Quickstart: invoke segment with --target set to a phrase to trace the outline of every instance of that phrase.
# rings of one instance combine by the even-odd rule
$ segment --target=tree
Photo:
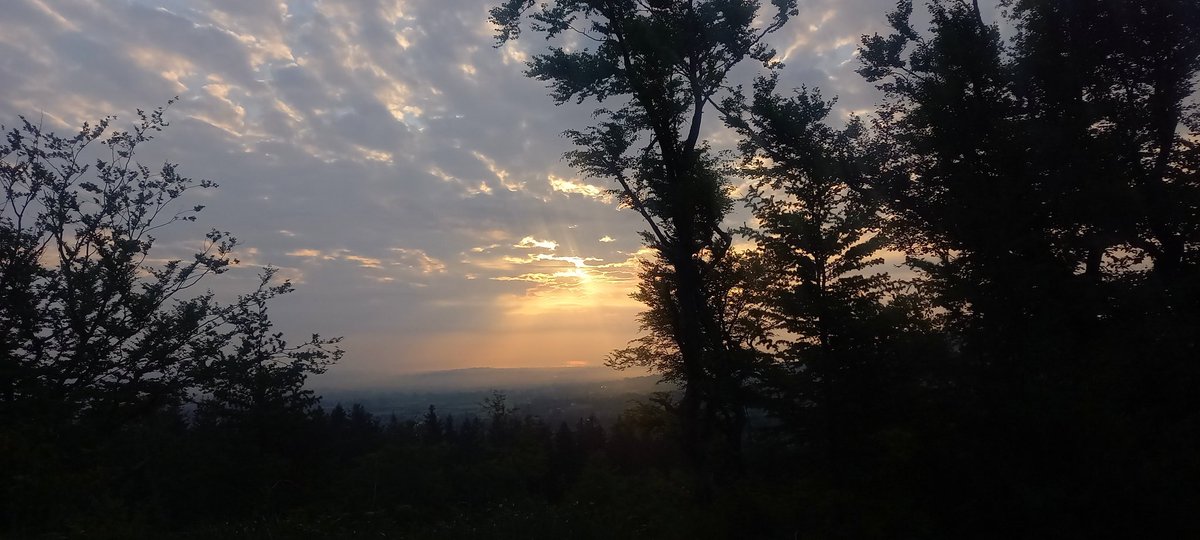
[[[877,202],[860,191],[852,189],[848,179],[861,161],[863,126],[856,118],[841,132],[825,124],[832,103],[803,88],[787,98],[776,93],[777,77],[769,76],[756,81],[752,102],[736,95],[726,101],[727,123],[742,134],[742,174],[752,181],[747,200],[758,226],[743,231],[758,244],[768,274],[758,306],[774,338],[778,372],[762,379],[770,409],[812,441],[823,441],[833,448],[830,457],[851,446],[841,434],[863,427],[865,417],[847,412],[881,402],[887,387],[901,384],[887,364],[895,332],[883,313],[900,286],[878,270],[887,241]],[[887,385],[865,384],[867,379],[891,380]],[[814,425],[809,417],[816,413],[822,420]]]
[[[1078,310],[1064,318],[1079,321],[1110,317],[1116,304],[1106,300],[1115,281],[1131,284],[1145,277],[1186,289],[1175,277],[1191,268],[1196,244],[1197,172],[1185,165],[1194,145],[1188,140],[1185,104],[1200,69],[1200,41],[1193,30],[1200,22],[1200,8],[1188,1],[1058,3],[1031,1],[1006,2],[1016,31],[1014,45],[1004,45],[997,28],[984,24],[977,4],[937,1],[930,4],[933,22],[928,39],[910,25],[911,1],[890,16],[893,35],[864,37],[862,74],[887,94],[878,122],[880,165],[864,185],[879,190],[897,219],[906,250],[925,259],[917,264],[936,283],[958,329],[994,334],[1027,330],[1038,336],[1039,348],[1051,350],[1056,335],[1042,336],[1035,318],[1061,319],[1065,310]],[[1187,296],[1160,299],[1175,305]]]
[[[487,440],[496,447],[502,447],[510,442],[515,428],[515,414],[518,409],[508,406],[506,394],[499,390],[493,389],[490,396],[485,397],[480,404],[480,408],[490,421],[487,430]]]
[[[709,441],[720,437],[739,445],[745,407],[727,389],[739,386],[736,348],[725,338],[721,309],[714,302],[706,285],[727,257],[733,237],[721,224],[731,205],[724,176],[701,134],[705,110],[724,87],[730,70],[747,57],[768,64],[774,54],[761,40],[784,25],[795,12],[795,0],[773,0],[777,12],[760,27],[754,26],[760,3],[752,0],[672,1],[606,0],[559,0],[530,14],[532,28],[553,38],[565,35],[579,39],[584,46],[553,47],[529,61],[527,75],[550,84],[552,98],[559,104],[572,100],[621,101],[620,108],[598,110],[599,123],[586,129],[566,132],[579,149],[568,154],[569,162],[586,174],[614,180],[621,203],[637,212],[649,228],[644,240],[658,253],[657,267],[646,275],[662,275],[669,287],[655,297],[663,301],[662,312],[672,318],[668,335],[677,360],[667,373],[678,373],[684,390],[679,405],[684,446],[692,464],[704,470]],[[499,46],[519,37],[522,20],[535,3],[531,0],[509,0],[491,11]],[[736,461],[736,452],[721,461]]]
[[[1055,208],[1086,243],[1078,250],[1086,254],[1086,271],[1094,276],[1115,270],[1103,266],[1108,251],[1126,242],[1150,259],[1157,274],[1171,275],[1184,269],[1195,241],[1194,212],[1197,207],[1195,171],[1182,166],[1181,157],[1192,147],[1182,135],[1196,126],[1185,126],[1200,62],[1200,8],[1193,2],[1169,0],[1066,4],[1036,0],[1006,1],[1019,28],[1013,43],[1016,92],[1025,101],[1033,127],[1042,130],[1063,153],[1052,154],[1044,147],[1035,155],[1039,166],[1054,170],[1054,195],[1061,200],[1078,193],[1076,208]]]
[[[777,450],[789,455],[790,467],[833,493],[824,511],[844,534],[855,535],[852,523],[868,520],[881,529],[906,527],[883,512],[867,519],[865,508],[889,505],[915,491],[903,472],[930,441],[930,425],[941,420],[940,412],[921,403],[941,399],[939,386],[944,383],[939,364],[949,349],[932,327],[923,297],[907,282],[893,279],[883,271],[884,251],[891,241],[887,218],[877,194],[854,182],[872,158],[866,126],[854,116],[839,130],[828,123],[833,102],[804,87],[781,95],[775,75],[758,78],[749,99],[737,93],[725,100],[726,123],[740,134],[741,174],[751,181],[746,198],[756,224],[741,231],[755,242],[763,274],[751,304],[766,335],[757,341],[768,354],[754,386],[762,407],[779,421],[769,433],[777,436]]]
[[[320,398],[304,386],[309,374],[322,373],[326,366],[341,356],[342,350],[327,351],[323,346],[335,343],[340,339],[322,340],[317,334],[299,347],[289,345],[280,332],[272,332],[272,324],[267,315],[267,301],[274,296],[292,291],[291,283],[271,285],[277,270],[268,267],[260,276],[259,287],[250,294],[240,296],[225,314],[225,327],[202,335],[203,347],[211,351],[209,359],[196,364],[195,389],[199,403],[199,415],[209,420],[249,424],[262,431],[269,431],[288,421],[304,420],[318,407]]]
[[[1162,505],[1127,496],[1134,492],[1172,493],[1192,502],[1198,498],[1179,476],[1134,473],[1121,462],[1156,462],[1171,470],[1192,470],[1183,456],[1194,435],[1162,441],[1150,433],[1192,433],[1196,403],[1187,385],[1198,381],[1194,327],[1199,324],[1196,257],[1200,191],[1194,160],[1196,130],[1187,113],[1200,65],[1200,5],[1183,1],[1052,2],[1036,0],[1003,2],[1014,35],[1006,44],[997,25],[987,25],[976,1],[930,1],[931,25],[926,33],[911,25],[912,3],[904,0],[890,17],[891,36],[864,36],[861,73],[885,93],[873,131],[877,163],[855,181],[879,194],[896,226],[896,246],[907,251],[966,368],[957,382],[973,394],[957,435],[974,449],[962,467],[996,471],[977,485],[985,492],[1012,490],[1005,511],[1033,524],[1065,519],[1042,512],[1043,506],[1105,508],[1108,515],[1140,507],[1163,517]],[[1090,498],[1072,493],[1070,486],[1099,477],[1111,488]]]
[[[755,383],[770,375],[769,356],[762,348],[769,337],[769,324],[765,322],[760,307],[770,293],[769,276],[762,257],[756,254],[731,251],[712,266],[706,276],[702,293],[718,318],[717,330],[724,350],[723,362],[713,368],[710,378],[702,386],[710,403],[701,411],[710,418],[700,420],[718,429],[724,441],[711,441],[715,447],[707,451],[726,454],[720,458],[737,461],[746,420],[744,407],[761,405]],[[662,376],[663,380],[686,388],[689,383],[676,336],[679,329],[679,307],[674,294],[677,285],[670,264],[660,259],[643,261],[637,289],[631,296],[648,307],[637,317],[642,334],[626,347],[613,351],[605,361],[608,366],[618,369],[637,367],[648,368]],[[682,402],[667,392],[659,392],[650,401],[680,416],[686,411]]]
[[[173,260],[158,266],[149,264],[157,230],[194,219],[204,206],[178,207],[181,198],[190,190],[216,187],[213,182],[183,177],[170,162],[155,171],[135,161],[135,151],[166,126],[162,107],[150,113],[138,112],[139,120],[130,132],[110,130],[111,117],[84,127],[73,137],[59,137],[22,118],[23,126],[9,131],[0,151],[0,183],[5,191],[0,224],[0,411],[5,424],[22,422],[89,427],[100,433],[159,410],[197,401],[224,414],[311,407],[315,399],[303,386],[307,374],[318,373],[342,355],[335,342],[315,335],[299,346],[289,346],[280,334],[272,332],[265,305],[271,298],[291,291],[290,283],[274,283],[275,270],[266,269],[256,289],[224,305],[210,292],[190,294],[205,278],[223,273],[237,261],[231,257],[237,240],[215,229],[207,234],[203,250],[189,261]]]
[[[422,440],[428,444],[437,444],[441,442],[443,434],[443,426],[436,412],[436,407],[431,404],[428,408],[420,423],[422,435]]]

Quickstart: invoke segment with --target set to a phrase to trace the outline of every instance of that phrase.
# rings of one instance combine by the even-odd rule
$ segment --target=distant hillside
[[[439,393],[449,391],[467,391],[497,389],[516,390],[540,387],[621,380],[646,375],[638,372],[618,372],[606,367],[590,367],[508,368],[483,367],[425,372],[388,376],[366,375],[352,376],[342,376],[340,381],[324,384],[319,379],[314,385],[317,390],[343,391],[348,390],[386,390],[398,392],[425,393]]]

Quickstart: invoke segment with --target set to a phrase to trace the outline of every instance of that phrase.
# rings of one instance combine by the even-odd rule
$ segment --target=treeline
[[[5,489],[5,534],[17,538],[469,538],[473,537],[550,538],[785,536],[795,525],[793,510],[780,502],[789,493],[770,478],[743,484],[706,511],[696,506],[686,472],[679,467],[680,455],[672,419],[657,407],[636,406],[607,427],[593,417],[553,426],[511,408],[499,392],[483,400],[477,414],[440,417],[433,406],[420,418],[376,417],[359,405],[232,419],[176,409],[157,411],[104,436],[59,428],[51,440],[21,441],[6,432],[5,465],[11,467]]]
[[[566,132],[577,148],[566,156],[583,174],[611,180],[622,204],[640,216],[654,259],[644,267],[636,297],[650,308],[640,316],[644,335],[609,358],[612,366],[648,366],[681,386],[681,396],[660,403],[679,421],[681,447],[700,499],[730,489],[753,463],[744,455],[748,410],[764,409],[780,422],[775,432],[815,502],[794,500],[798,516],[806,503],[822,516],[797,528],[819,536],[996,537],[1196,535],[1200,530],[1189,508],[1200,508],[1200,463],[1193,456],[1200,440],[1200,350],[1200,127],[1195,86],[1200,66],[1200,4],[1188,0],[1112,1],[1004,0],[993,22],[976,1],[931,0],[918,20],[911,0],[898,1],[884,34],[862,36],[857,72],[883,95],[870,117],[834,118],[834,102],[813,88],[779,89],[785,67],[765,40],[799,14],[796,0],[774,0],[770,10],[748,1],[508,1],[491,11],[500,47],[533,31],[552,43],[528,62],[527,75],[545,83],[556,104],[597,102],[594,125]],[[740,137],[736,156],[715,151],[703,138],[714,118]],[[732,68],[747,59],[763,67],[754,82],[731,80]],[[753,220],[738,230],[725,224],[738,201],[748,205]],[[734,249],[738,233],[753,243],[749,250]],[[749,193],[734,200],[739,183]]]
[[[527,74],[547,83],[556,102],[598,100],[595,125],[565,132],[577,146],[566,158],[584,174],[610,180],[620,202],[644,221],[650,250],[635,297],[646,304],[640,337],[610,356],[609,365],[649,367],[679,388],[630,409],[613,427],[586,420],[556,427],[516,415],[496,396],[472,418],[376,419],[359,407],[325,412],[303,382],[340,356],[335,341],[316,336],[295,348],[271,329],[266,301],[291,289],[267,271],[257,289],[226,304],[186,291],[231,264],[232,238],[216,231],[195,260],[145,267],[156,228],[190,218],[200,207],[171,215],[172,201],[196,186],[169,166],[154,174],[132,161],[133,149],[162,127],[161,112],[145,115],[133,132],[103,136],[106,124],[60,139],[28,123],[9,134],[0,165],[7,194],[0,230],[0,340],[5,532],[18,536],[189,536],[815,537],[1190,537],[1200,533],[1194,510],[1200,507],[1200,350],[1200,126],[1194,86],[1200,67],[1200,4],[1192,0],[1108,1],[1006,0],[1000,4],[1006,36],[972,1],[933,0],[925,28],[915,26],[913,2],[899,1],[885,35],[863,36],[858,72],[885,97],[869,118],[835,119],[833,102],[813,89],[779,89],[782,66],[764,40],[798,14],[795,0],[775,0],[767,14],[753,1],[525,0],[508,0],[491,12],[501,47],[528,29],[569,43],[532,56]],[[739,139],[736,155],[718,151],[702,139],[713,115]],[[728,77],[743,59],[760,63],[764,73],[746,87]],[[754,220],[738,230],[725,225],[737,204],[745,204]],[[87,167],[78,158],[95,141],[112,157]],[[750,428],[757,412],[771,422]]]

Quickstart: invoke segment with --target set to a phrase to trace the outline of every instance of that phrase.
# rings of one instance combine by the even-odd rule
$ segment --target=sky
[[[534,34],[497,50],[486,14],[496,0],[255,1],[251,0],[6,0],[0,23],[0,123],[12,128],[21,114],[63,134],[107,115],[117,115],[116,126],[128,126],[136,109],[152,109],[178,97],[165,116],[172,125],[138,153],[142,164],[176,163],[183,175],[216,181],[220,188],[189,194],[183,202],[207,206],[196,222],[164,231],[155,247],[156,257],[187,257],[211,227],[230,231],[240,240],[237,269],[208,281],[213,290],[230,295],[251,286],[261,266],[271,264],[297,289],[271,306],[277,326],[300,341],[313,332],[344,337],[345,358],[324,377],[335,380],[468,367],[599,366],[607,353],[637,336],[638,304],[627,296],[635,286],[642,225],[636,213],[615,207],[604,180],[582,177],[560,158],[570,148],[560,133],[588,125],[595,102],[555,106],[542,83],[522,76],[525,61],[547,44]],[[780,88],[807,86],[838,97],[837,118],[869,111],[879,96],[854,72],[860,35],[883,31],[890,0],[800,0],[800,14],[770,40],[785,63]],[[706,136],[718,148],[729,148],[735,140],[710,114]],[[733,82],[750,84],[757,70],[748,62],[733,73]]]

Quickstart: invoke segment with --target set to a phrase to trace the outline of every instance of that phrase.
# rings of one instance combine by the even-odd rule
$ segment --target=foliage
[[[1196,283],[1197,170],[1187,165],[1196,133],[1188,121],[1189,102],[1200,66],[1200,8],[1193,2],[1055,2],[1031,0],[1003,2],[1015,32],[1011,44],[1003,41],[998,26],[985,24],[977,3],[931,1],[932,24],[925,33],[911,25],[912,2],[902,2],[890,17],[892,35],[864,37],[861,73],[886,94],[873,129],[875,166],[864,169],[860,183],[880,195],[894,219],[895,247],[906,250],[932,308],[941,316],[948,339],[956,345],[961,371],[951,382],[966,389],[953,441],[939,442],[972,450],[945,463],[948,471],[996,470],[975,484],[980,494],[1006,493],[992,508],[966,507],[959,526],[1020,520],[1043,530],[1080,527],[1070,517],[1045,511],[1045,507],[1102,509],[1107,517],[1150,503],[1129,493],[1156,491],[1194,502],[1196,494],[1177,478],[1131,471],[1121,463],[1149,463],[1179,471],[1193,469],[1178,457],[1194,440],[1195,409],[1190,390],[1169,381],[1196,381],[1194,330],[1199,319]],[[1180,436],[1140,451],[1150,432],[1172,432]],[[1093,481],[1106,485],[1090,495],[1074,494],[1075,487]],[[1092,522],[1116,525],[1111,518]]]
[[[1184,0],[1104,1],[1002,0],[1004,23],[988,24],[974,0],[930,0],[928,29],[913,27],[913,2],[902,0],[888,17],[890,35],[863,36],[860,73],[885,95],[871,118],[832,127],[834,103],[812,89],[781,92],[774,73],[757,79],[749,96],[727,82],[730,68],[747,57],[781,70],[762,40],[795,14],[794,1],[776,0],[774,17],[759,20],[754,0],[558,0],[535,9],[532,0],[509,0],[491,11],[501,45],[519,36],[522,25],[567,43],[533,57],[528,74],[547,83],[556,102],[595,100],[608,104],[593,126],[565,133],[578,147],[566,156],[582,173],[614,180],[620,201],[643,217],[654,258],[644,261],[635,297],[648,306],[638,319],[645,334],[608,358],[612,367],[650,367],[681,390],[651,394],[608,424],[592,416],[551,426],[495,390],[474,414],[378,418],[359,404],[322,410],[303,382],[342,353],[319,335],[295,348],[271,328],[266,303],[291,289],[268,268],[256,289],[226,304],[190,288],[232,265],[233,238],[213,231],[193,260],[150,264],[155,230],[193,218],[202,207],[173,211],[187,190],[212,186],[181,177],[170,164],[155,172],[133,162],[133,151],[164,126],[161,111],[141,115],[133,131],[108,134],[108,120],[64,140],[25,121],[0,151],[5,207],[0,217],[0,459],[4,482],[0,534],[18,537],[529,537],[768,538],[1132,536],[1195,537],[1200,491],[1197,340],[1200,317],[1200,127],[1194,98],[1200,58],[1200,4]],[[747,178],[753,249],[735,250],[723,222],[733,206],[729,177]],[[713,108],[741,139],[737,166],[700,139],[703,115]],[[887,252],[906,255],[906,280],[882,272]],[[94,144],[110,156],[83,166]]]
[[[113,428],[132,418],[199,398],[231,410],[259,407],[271,401],[311,407],[312,400],[301,387],[307,373],[318,373],[341,353],[324,348],[335,341],[316,337],[299,347],[289,347],[266,318],[266,301],[291,289],[290,284],[271,285],[274,270],[266,270],[257,289],[224,306],[209,292],[188,296],[189,291],[209,276],[227,271],[236,239],[215,229],[206,235],[203,249],[189,261],[173,260],[151,267],[155,232],[172,224],[193,220],[203,206],[172,210],[187,191],[216,185],[181,176],[169,162],[156,171],[134,161],[135,150],[166,125],[161,108],[149,114],[141,113],[133,130],[108,133],[109,118],[66,139],[25,121],[22,128],[9,131],[3,155],[4,214],[0,218],[1,283],[0,350],[4,360],[3,403],[6,418],[36,417],[68,422],[90,417]],[[90,146],[98,143],[107,155],[88,165],[84,161]]]
[[[705,470],[709,440],[721,434],[732,451],[717,460],[717,468],[734,464],[746,416],[740,395],[750,354],[725,335],[729,325],[719,295],[718,274],[726,268],[732,237],[721,222],[732,207],[723,168],[700,137],[704,111],[724,88],[731,68],[748,58],[770,65],[775,53],[762,41],[795,14],[795,0],[776,0],[774,16],[756,26],[759,2],[747,0],[671,1],[642,2],[634,0],[558,1],[531,12],[533,0],[509,0],[491,11],[499,46],[517,38],[526,14],[533,29],[553,39],[567,35],[584,39],[587,46],[569,49],[555,46],[529,60],[527,76],[547,82],[555,102],[595,100],[621,103],[620,108],[597,110],[598,123],[586,129],[565,132],[579,148],[566,155],[571,164],[585,173],[615,181],[620,202],[639,213],[650,230],[643,235],[659,257],[642,276],[657,282],[645,284],[638,298],[653,302],[643,320],[643,329],[670,334],[649,335],[614,357],[614,365],[645,364],[682,383],[684,390],[677,411],[683,419],[683,436],[694,465]],[[675,352],[651,361],[646,355],[668,351]]]
[[[0,181],[5,191],[0,226],[0,433],[5,447],[6,520],[37,519],[57,507],[48,477],[21,473],[45,467],[52,477],[99,483],[119,481],[107,470],[91,465],[119,447],[124,438],[162,420],[175,427],[154,434],[170,445],[182,406],[198,405],[197,422],[237,425],[265,435],[284,421],[308,416],[318,399],[303,387],[307,375],[319,372],[342,355],[335,342],[315,336],[299,346],[291,346],[273,329],[265,307],[269,300],[292,289],[290,283],[273,283],[274,269],[265,270],[256,289],[225,305],[210,291],[192,293],[203,280],[229,270],[236,241],[225,232],[210,231],[192,260],[171,260],[153,265],[155,234],[169,226],[194,220],[202,205],[176,209],[186,192],[216,185],[182,176],[171,163],[154,170],[135,161],[135,151],[166,126],[162,109],[142,113],[131,131],[112,131],[109,118],[87,126],[71,137],[59,137],[24,119],[20,128],[9,131],[0,155]]]

